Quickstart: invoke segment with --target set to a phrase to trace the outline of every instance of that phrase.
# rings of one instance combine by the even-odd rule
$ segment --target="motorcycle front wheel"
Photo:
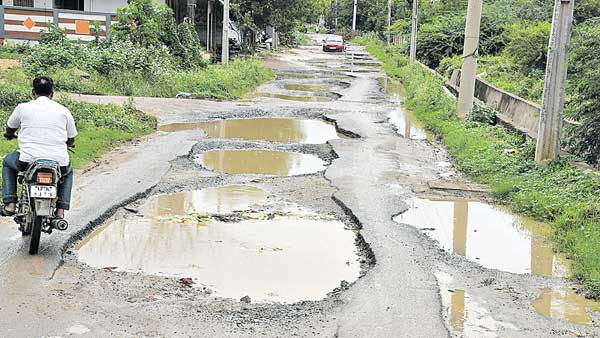
[[[34,255],[38,253],[40,240],[42,231],[43,217],[37,216],[36,216],[33,223],[33,227],[31,230],[30,246],[29,253],[30,255]]]

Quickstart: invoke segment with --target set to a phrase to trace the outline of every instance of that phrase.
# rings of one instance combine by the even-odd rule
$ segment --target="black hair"
[[[52,79],[46,76],[39,76],[34,79],[33,84],[33,90],[36,95],[41,96],[49,96],[53,94],[53,83]]]

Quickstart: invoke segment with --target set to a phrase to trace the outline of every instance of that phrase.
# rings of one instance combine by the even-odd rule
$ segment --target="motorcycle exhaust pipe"
[[[53,219],[51,223],[53,228],[54,228],[60,231],[65,231],[68,229],[68,225],[69,226],[67,221],[63,219]]]

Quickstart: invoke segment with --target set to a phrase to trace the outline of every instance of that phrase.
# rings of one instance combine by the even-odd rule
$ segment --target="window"
[[[34,7],[34,3],[33,0],[14,0],[13,4],[14,6],[29,7]]]
[[[59,9],[80,10],[84,11],[84,0],[54,0],[54,8]]]

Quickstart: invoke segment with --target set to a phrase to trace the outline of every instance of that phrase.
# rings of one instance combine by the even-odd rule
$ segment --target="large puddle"
[[[533,303],[536,310],[541,314],[547,317],[563,320],[576,324],[583,325],[592,325],[592,318],[588,311],[596,312],[600,312],[600,303],[586,299],[583,295],[577,294],[571,289],[566,287],[554,288],[556,289],[546,288],[542,289],[539,297]]]
[[[247,186],[234,186],[208,189],[201,191],[157,196],[139,210],[139,215],[113,220],[97,230],[77,247],[79,259],[95,268],[111,267],[114,271],[137,272],[179,278],[192,278],[195,286],[205,286],[214,291],[215,296],[238,299],[248,296],[254,301],[283,302],[290,303],[305,300],[320,300],[340,285],[341,281],[353,282],[359,277],[361,269],[355,247],[356,233],[345,229],[344,223],[314,216],[291,215],[271,217],[267,220],[252,216],[257,214],[250,211],[248,217],[237,223],[224,223],[205,218],[205,222],[188,222],[188,220],[206,217],[215,211],[221,214],[248,208],[264,199],[265,193],[258,188]],[[180,218],[173,215],[189,215]]]
[[[285,84],[284,87],[286,90],[295,91],[303,91],[321,93],[319,92],[324,92],[329,91],[330,87],[323,85],[301,84]]]
[[[515,326],[509,323],[498,321],[493,318],[491,313],[482,305],[472,298],[470,294],[464,290],[448,288],[453,278],[445,273],[436,273],[441,293],[442,303],[447,312],[447,318],[450,329],[454,335],[466,338],[494,338],[499,336],[499,331],[506,330],[518,330]]]
[[[396,222],[420,228],[429,236],[437,241],[445,249],[474,261],[486,267],[521,274],[531,273],[535,275],[564,277],[568,275],[568,269],[565,259],[555,254],[551,246],[546,239],[549,229],[543,224],[524,218],[512,215],[485,203],[462,200],[438,200],[414,199],[408,202],[410,209],[395,218]]]
[[[207,133],[210,138],[218,138],[252,140],[261,140],[275,142],[313,144],[321,144],[325,143],[329,140],[339,138],[335,127],[322,121],[297,119],[277,118],[255,118],[251,119],[235,119],[219,120],[190,123],[179,123],[160,126],[160,131],[173,132],[200,129]]]
[[[379,78],[378,81],[380,85],[391,97],[394,102],[398,104],[398,108],[392,111],[388,116],[389,121],[396,129],[399,134],[406,138],[418,140],[423,140],[428,139],[428,135],[416,118],[416,117],[412,111],[407,111],[401,106],[404,95],[404,89],[401,83],[398,81],[387,78]]]
[[[255,98],[261,97],[274,98],[284,100],[292,101],[307,102],[330,102],[334,101],[334,98],[323,96],[316,96],[318,95],[310,96],[298,96],[281,94],[271,93],[253,93],[255,94],[250,94],[246,97]]]
[[[195,157],[196,162],[206,168],[211,170],[228,174],[256,174],[286,176],[294,176],[315,173],[326,169],[328,163],[313,155],[280,151],[264,150],[222,150],[218,151],[209,151]]]

